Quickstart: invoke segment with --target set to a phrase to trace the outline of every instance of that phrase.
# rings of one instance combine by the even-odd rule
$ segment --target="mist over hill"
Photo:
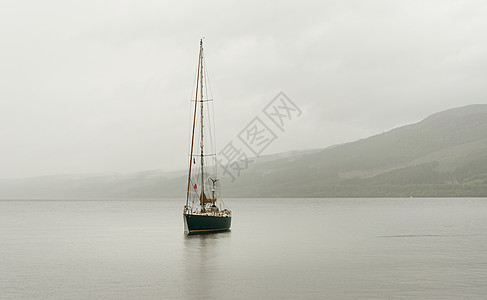
[[[471,105],[434,114],[418,123],[394,129],[388,132],[350,143],[336,146],[292,160],[282,159],[255,166],[252,170],[241,177],[238,182],[239,187],[229,190],[244,196],[246,189],[256,192],[251,195],[269,197],[273,195],[295,197],[378,197],[431,196],[487,196],[487,105]],[[241,189],[246,184],[247,188]]]
[[[255,159],[233,182],[227,177],[222,177],[223,197],[430,197],[487,197],[487,105],[470,105],[433,114],[420,122],[402,127],[364,139],[323,149],[272,155]],[[186,171],[167,173],[156,171],[147,171],[131,174],[62,175],[20,179],[0,179],[0,198],[85,197],[185,197]]]

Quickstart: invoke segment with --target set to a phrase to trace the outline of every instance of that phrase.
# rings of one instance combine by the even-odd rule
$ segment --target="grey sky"
[[[487,4],[483,1],[246,1],[114,1],[1,1],[0,9],[0,178],[66,173],[127,172],[151,169],[185,169],[188,149],[189,109],[197,60],[199,38],[204,35],[206,56],[215,105],[218,142],[219,148],[235,137],[279,91],[285,92],[303,111],[301,118],[294,120],[267,150],[266,154],[301,149],[320,148],[365,137],[418,121],[432,113],[454,107],[487,102]]]

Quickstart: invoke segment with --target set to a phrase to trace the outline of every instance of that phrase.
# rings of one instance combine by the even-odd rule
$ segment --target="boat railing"
[[[231,212],[207,212],[209,211],[204,212],[192,211],[186,210],[185,209],[184,214],[193,215],[214,216],[223,217],[231,217]]]

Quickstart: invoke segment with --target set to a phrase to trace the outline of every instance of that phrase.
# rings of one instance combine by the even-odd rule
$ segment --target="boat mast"
[[[200,127],[201,133],[200,148],[201,154],[200,152],[201,158],[201,190],[200,203],[203,212],[205,211],[204,194],[204,161],[203,128],[204,124],[203,119],[203,43],[201,38],[200,43],[200,69],[200,105],[201,111],[200,109],[201,119],[201,129]]]
[[[195,130],[196,114],[197,108],[198,86],[198,81],[200,74],[200,68],[202,53],[202,40],[200,40],[200,48],[198,61],[197,76],[196,90],[195,99],[194,116],[193,118],[192,135],[190,152],[189,165],[189,169],[188,180],[187,191],[186,208],[188,207],[189,201],[189,195],[191,178],[191,174],[193,155],[194,138]]]

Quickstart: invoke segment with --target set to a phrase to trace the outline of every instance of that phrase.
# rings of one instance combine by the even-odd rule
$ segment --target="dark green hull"
[[[190,214],[184,214],[183,217],[184,217],[185,233],[190,234],[206,233],[213,232],[226,231],[230,229],[231,223],[231,216],[214,216]]]

